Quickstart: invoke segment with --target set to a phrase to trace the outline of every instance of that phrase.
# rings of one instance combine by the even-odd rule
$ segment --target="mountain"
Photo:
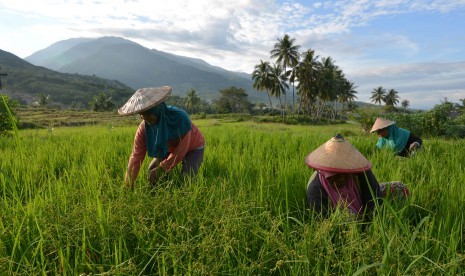
[[[48,47],[42,50],[37,51],[32,55],[25,59],[33,64],[42,66],[56,71],[60,67],[68,63],[70,61],[61,61],[59,56],[56,55],[56,53],[61,53],[66,51],[78,44],[87,42],[91,40],[87,38],[73,38],[75,39],[70,39],[56,43],[55,43]]]
[[[232,72],[219,67],[213,66],[202,60],[198,59],[180,56],[144,47],[132,41],[117,37],[103,37],[95,39],[81,38],[75,38],[58,42],[24,59],[36,65],[41,66],[64,73],[75,73],[87,75],[94,75],[104,78],[118,80],[135,89],[145,87],[169,85],[173,87],[173,95],[183,96],[193,88],[202,98],[209,99],[217,98],[219,90],[234,86],[245,90],[251,101],[260,102],[267,102],[267,94],[256,92],[252,87],[252,80],[250,75],[242,73]]]
[[[92,100],[94,96],[102,92],[112,98],[112,102],[118,106],[123,104],[135,92],[132,88],[118,81],[105,79],[95,76],[89,76],[77,74],[61,73],[42,67],[34,65],[8,52],[0,50],[0,59],[1,73],[5,73],[8,75],[1,78],[3,88],[0,93],[5,93],[14,99],[18,99],[22,103],[30,104],[34,101],[38,100],[39,94],[49,95],[49,102],[55,104],[62,106],[66,106],[74,103],[86,106]]]

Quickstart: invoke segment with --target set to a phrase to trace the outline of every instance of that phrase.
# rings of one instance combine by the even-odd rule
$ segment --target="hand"
[[[134,188],[134,180],[133,182],[129,176],[128,172],[126,172],[124,179],[124,186],[127,188],[129,188],[133,190]]]
[[[166,176],[167,172],[161,167],[157,166],[156,168],[152,169],[149,173],[149,183],[154,186],[155,185],[165,176]]]
[[[409,149],[411,151],[413,151],[418,148],[419,144],[416,142],[414,142],[410,144]]]

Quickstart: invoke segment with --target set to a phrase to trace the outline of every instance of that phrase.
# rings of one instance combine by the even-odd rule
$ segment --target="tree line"
[[[459,103],[454,103],[445,98],[440,105],[436,105],[433,109],[425,112],[405,112],[401,113],[397,112],[390,112],[382,116],[393,120],[413,131],[418,134],[423,135],[439,136],[444,135],[448,137],[465,137],[465,99],[460,99]],[[168,104],[180,107],[192,114],[213,114],[217,113],[221,114],[236,113],[256,115],[280,114],[267,109],[263,103],[253,105],[247,98],[248,96],[242,88],[230,87],[220,91],[221,96],[217,99],[211,102],[201,99],[194,89],[186,92],[185,97],[174,95],[167,99]],[[18,121],[16,117],[16,109],[19,105],[18,100],[12,99],[5,94],[0,94],[0,136],[9,135]],[[379,112],[375,114],[370,114],[370,109],[362,109],[357,113],[360,116],[354,119],[359,122],[362,128],[367,132],[372,125]],[[107,107],[112,105],[108,103],[111,99],[102,94],[95,97],[96,102],[94,106],[101,108],[101,110],[107,109]],[[296,120],[296,118],[286,120],[286,123],[294,123],[298,122],[302,123],[315,121],[310,116],[303,116]],[[266,116],[268,119],[261,117],[263,120],[276,122],[277,117]],[[386,103],[387,107],[391,106],[389,100],[385,97],[380,101]],[[49,97],[42,96],[42,104],[46,104]],[[117,112],[113,107],[112,112]],[[378,100],[377,103],[381,104]]]

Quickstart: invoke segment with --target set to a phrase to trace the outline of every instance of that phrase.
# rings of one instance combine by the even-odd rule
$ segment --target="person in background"
[[[307,201],[311,209],[326,218],[331,211],[338,207],[344,208],[364,221],[371,221],[371,217],[376,205],[382,205],[382,195],[379,184],[371,170],[372,165],[365,157],[339,134],[338,134],[306,156],[305,161],[307,165],[316,170],[308,181],[307,188]]]
[[[140,170],[140,167],[146,155],[153,158],[149,166],[149,183],[155,186],[159,180],[168,173],[182,161],[182,174],[196,175],[200,166],[203,161],[205,142],[204,136],[198,128],[194,125],[185,111],[179,108],[172,106],[167,106],[164,101],[171,93],[173,89],[169,86],[162,87],[155,87],[138,89],[125,105],[121,107],[117,112],[121,115],[139,114],[142,120],[136,132],[132,151],[125,176],[125,182],[127,186],[134,188],[134,184]]]
[[[371,133],[376,132],[379,137],[376,147],[379,149],[388,148],[393,151],[398,155],[404,157],[408,156],[416,150],[421,148],[422,144],[422,140],[407,130],[396,126],[395,122],[385,119],[381,118],[377,118],[370,132]]]

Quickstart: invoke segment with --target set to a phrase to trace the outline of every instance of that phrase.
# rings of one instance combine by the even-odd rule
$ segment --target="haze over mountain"
[[[234,72],[210,65],[203,60],[179,56],[153,49],[149,49],[129,40],[117,37],[103,37],[95,39],[85,38],[74,38],[58,42],[25,58],[25,59],[33,64],[64,73],[76,73],[86,75],[93,75],[108,79],[117,80],[135,89],[146,87],[168,85],[172,86],[174,95],[183,96],[193,88],[202,98],[208,99],[217,98],[219,90],[234,86],[245,90],[251,101],[260,102],[267,102],[267,97],[265,93],[258,93],[253,89],[251,76],[247,74]]]

